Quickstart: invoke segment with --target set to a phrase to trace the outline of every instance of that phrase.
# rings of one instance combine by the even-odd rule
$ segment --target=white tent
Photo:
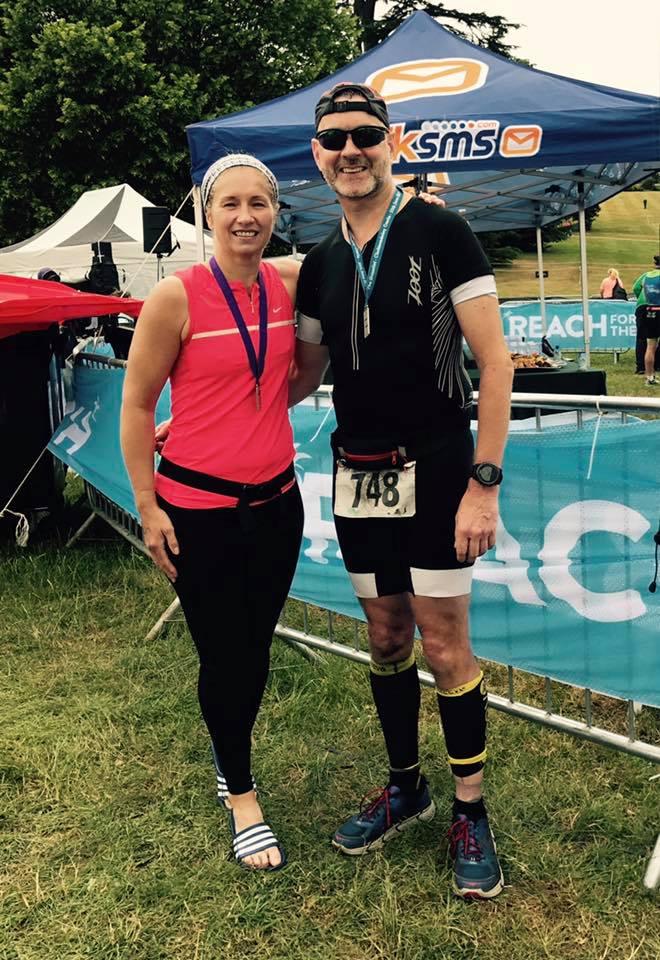
[[[0,273],[35,278],[40,267],[51,267],[59,273],[62,280],[73,282],[83,280],[91,267],[93,252],[90,244],[102,241],[112,243],[112,256],[118,270],[120,283],[134,297],[143,299],[157,281],[157,257],[143,252],[142,208],[155,206],[126,183],[86,192],[57,221],[28,239],[0,249]],[[172,244],[179,242],[180,248],[161,260],[161,273],[167,275],[197,262],[195,227],[180,219],[171,218]],[[145,259],[144,265],[136,277],[137,270]]]

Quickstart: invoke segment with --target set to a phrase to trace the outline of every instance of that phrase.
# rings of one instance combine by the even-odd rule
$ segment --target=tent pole
[[[542,232],[541,227],[537,222],[536,229],[537,259],[538,263],[539,292],[542,326],[542,332],[544,338],[547,334],[547,323],[545,293],[543,261],[542,240]]]
[[[590,366],[590,341],[589,318],[588,282],[587,267],[586,234],[586,227],[584,197],[584,182],[580,181],[577,186],[578,192],[578,211],[581,289],[584,335],[584,365],[587,370]]]
[[[201,189],[199,185],[193,185],[193,195],[194,217],[196,233],[197,254],[198,262],[203,263],[205,259],[204,217],[202,204]]]

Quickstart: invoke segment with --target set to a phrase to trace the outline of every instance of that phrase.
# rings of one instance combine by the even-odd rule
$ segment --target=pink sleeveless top
[[[288,415],[288,375],[294,349],[294,314],[292,302],[275,268],[266,262],[261,264],[268,302],[268,340],[264,371],[261,380],[261,410],[256,409],[255,382],[242,339],[230,309],[214,277],[206,266],[199,264],[176,273],[184,285],[188,299],[189,331],[170,376],[172,423],[162,454],[178,465],[241,483],[261,483],[273,478],[290,464],[294,455],[292,431]],[[176,506],[192,508],[235,507],[237,500],[190,487],[156,473],[155,489],[164,499]],[[229,282],[247,326],[257,355],[259,346],[259,286],[254,283],[250,296],[242,283]]]

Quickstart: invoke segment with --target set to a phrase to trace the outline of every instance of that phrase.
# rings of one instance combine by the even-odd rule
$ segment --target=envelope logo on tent
[[[388,103],[427,97],[453,95],[470,92],[484,85],[488,72],[488,64],[477,60],[464,58],[458,59],[441,59],[417,60],[398,63],[381,69],[373,73],[366,79],[366,83],[376,89]]]
[[[513,158],[532,156],[539,152],[543,132],[541,127],[537,125],[527,125],[523,126],[508,126],[502,132],[499,149],[500,155]]]

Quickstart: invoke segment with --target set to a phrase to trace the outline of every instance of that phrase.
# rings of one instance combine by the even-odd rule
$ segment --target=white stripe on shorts
[[[456,597],[470,594],[473,572],[473,566],[463,568],[446,570],[431,570],[416,568],[411,568],[411,578],[414,592],[416,596],[434,597]]]
[[[371,573],[353,573],[348,570],[355,594],[359,598],[378,598],[375,574]]]
[[[430,570],[418,568],[410,568],[412,585],[415,595],[430,597],[453,597],[471,594],[473,567],[448,570]],[[357,597],[365,599],[378,598],[378,593],[375,574],[371,573],[349,573],[354,591]]]

